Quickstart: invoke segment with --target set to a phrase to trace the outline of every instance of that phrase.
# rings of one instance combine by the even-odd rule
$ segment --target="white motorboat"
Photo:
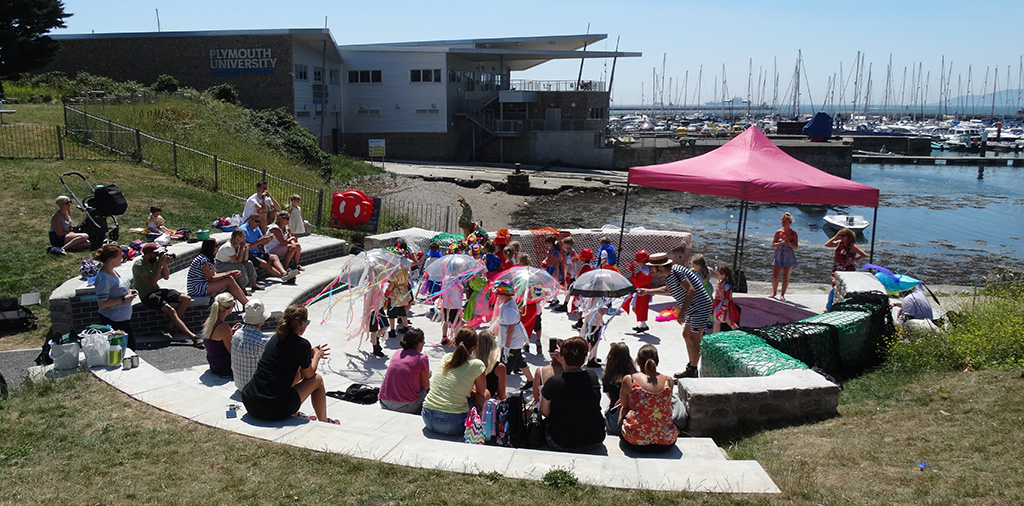
[[[826,215],[824,219],[826,223],[825,226],[831,228],[835,228],[837,231],[843,228],[847,228],[856,233],[861,233],[871,224],[863,216],[857,215]]]

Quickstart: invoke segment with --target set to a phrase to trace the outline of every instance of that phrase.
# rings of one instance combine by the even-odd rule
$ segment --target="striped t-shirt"
[[[687,311],[688,315],[703,313],[711,314],[713,303],[711,298],[703,288],[703,283],[700,277],[695,273],[689,269],[677,264],[671,266],[671,272],[666,278],[666,283],[669,288],[670,294],[681,307],[685,301],[686,291],[681,285],[681,279],[687,279],[694,288],[693,298],[690,306]]]
[[[203,271],[204,267],[211,261],[204,255],[199,253],[190,264],[187,274],[186,282],[188,295],[192,297],[197,297],[206,296],[209,283]]]

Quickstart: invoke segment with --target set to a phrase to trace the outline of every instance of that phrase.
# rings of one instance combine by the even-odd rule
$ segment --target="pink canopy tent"
[[[809,204],[865,206],[876,208],[872,228],[877,220],[879,189],[840,177],[831,175],[790,156],[777,147],[757,127],[750,127],[741,134],[717,149],[703,155],[664,164],[634,167],[629,170],[627,192],[628,203],[628,186],[633,184],[664,189],[735,198],[741,201],[740,220],[737,233],[736,256],[733,261],[735,270],[739,268],[738,259],[745,230],[747,201]],[[874,232],[873,232],[871,249],[873,257]],[[624,228],[626,208],[624,204],[623,223]]]

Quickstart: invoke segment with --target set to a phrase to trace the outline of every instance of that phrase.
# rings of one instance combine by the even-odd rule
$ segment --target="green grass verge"
[[[678,505],[728,505],[1021,504],[1024,499],[1024,471],[1018,457],[1024,453],[1024,443],[1018,436],[1024,429],[1024,385],[1018,372],[986,371],[967,373],[929,373],[907,377],[879,371],[848,383],[840,400],[841,417],[817,423],[757,433],[728,447],[733,459],[757,459],[784,493],[770,496],[679,493],[618,490],[578,484],[572,471],[548,473],[542,481],[514,480],[492,473],[475,476],[397,466],[266,442],[203,426],[138,403],[87,374],[39,383],[29,383],[0,404],[0,504],[132,504],[140,502],[186,504],[419,504]]]

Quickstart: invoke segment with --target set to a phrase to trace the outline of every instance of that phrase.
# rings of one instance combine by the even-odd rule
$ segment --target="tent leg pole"
[[[739,211],[739,217],[737,227],[737,233],[734,251],[734,256],[732,264],[734,272],[737,272],[739,257],[741,234],[745,217],[745,212],[746,202],[742,200]]]
[[[618,243],[617,252],[620,256],[622,253],[622,246],[627,208],[628,204],[628,195],[630,187],[630,183],[627,181],[624,199],[624,203]]]
[[[872,234],[870,250],[869,257],[869,263],[874,263],[873,259],[875,240],[877,229],[877,215],[878,207],[876,206],[873,213],[872,228]]]
[[[745,248],[745,240],[746,226],[748,222],[749,214],[749,202],[744,201],[743,211],[742,232],[740,238],[740,243],[739,256],[738,261],[736,267],[737,271],[742,268],[743,253]]]

